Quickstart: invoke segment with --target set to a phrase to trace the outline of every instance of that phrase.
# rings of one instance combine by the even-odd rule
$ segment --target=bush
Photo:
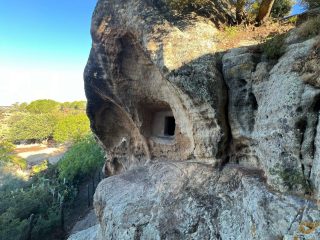
[[[99,168],[103,165],[104,161],[104,155],[101,148],[96,142],[92,135],[91,135],[75,144],[69,149],[61,160],[58,164],[59,174],[59,180],[66,180],[70,183],[74,183],[79,182],[80,179],[93,175],[97,170]]]
[[[7,141],[0,141],[0,162],[5,163],[12,163],[17,166],[21,169],[25,169],[27,168],[27,164],[26,160],[13,154],[14,148],[15,148],[13,144]]]
[[[32,167],[31,172],[33,175],[36,174],[37,174],[47,169],[48,169],[48,160],[47,160],[43,161],[43,162]]]
[[[76,188],[63,182],[58,180],[58,173],[55,166],[49,165],[47,170],[34,176],[28,186],[16,189],[15,186],[11,188],[1,189],[0,196],[0,239],[13,240],[19,239],[26,234],[28,219],[32,213],[35,217],[34,227],[32,231],[32,240],[53,239],[53,232],[58,230],[60,217],[59,214],[59,207],[61,202],[67,203],[67,206],[72,203],[77,193]]]
[[[285,52],[285,42],[286,34],[280,34],[268,39],[265,43],[262,44],[262,49],[269,59],[277,59],[281,57]]]
[[[301,25],[298,29],[298,34],[300,38],[305,39],[313,37],[318,35],[319,33],[320,35],[320,16],[318,16],[313,18],[312,18],[302,24]]]

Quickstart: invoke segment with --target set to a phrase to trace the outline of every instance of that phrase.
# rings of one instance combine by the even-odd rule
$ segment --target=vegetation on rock
[[[298,34],[300,38],[305,39],[316,36],[319,34],[320,34],[320,16],[318,16],[313,18],[312,18],[305,22],[301,24],[301,25],[298,29]]]
[[[284,44],[286,36],[286,34],[280,34],[266,40],[264,44],[262,44],[262,49],[269,59],[277,59],[281,57],[285,52],[285,48]]]

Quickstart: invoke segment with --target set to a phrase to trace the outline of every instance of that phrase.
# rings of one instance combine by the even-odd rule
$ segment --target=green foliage
[[[73,142],[77,141],[90,133],[90,129],[89,120],[85,113],[77,113],[79,114],[68,115],[62,118],[60,118],[54,128],[54,130],[53,137],[55,141],[60,142]]]
[[[289,18],[288,21],[290,23],[296,25],[296,24],[298,20],[298,16],[293,16]]]
[[[14,150],[15,147],[14,146],[11,142],[5,141],[1,141],[0,144],[0,160],[4,162],[9,162],[11,159],[11,154]]]
[[[51,239],[52,233],[58,226],[60,217],[59,214],[59,207],[61,202],[72,203],[73,200],[77,193],[76,188],[58,180],[57,176],[58,172],[55,166],[50,166],[46,171],[34,176],[30,184],[22,188],[17,188],[13,187],[5,189],[2,188],[0,194],[0,239],[14,240],[18,239],[26,233],[28,219],[32,213],[35,215],[35,224],[32,233],[32,239],[36,240]]]
[[[21,104],[17,103],[11,106],[9,112],[9,116],[11,116],[1,120],[0,139],[6,139],[15,142],[26,140],[34,140],[39,141],[53,137],[53,133],[55,132],[55,136],[59,142],[72,141],[76,141],[80,138],[88,134],[89,130],[89,121],[85,114],[86,102],[84,101],[78,101],[61,103],[51,100],[36,100],[29,104],[23,103]]]
[[[289,14],[294,3],[292,0],[275,0],[274,4],[271,11],[271,16],[274,18],[281,18]]]
[[[236,36],[239,31],[240,26],[226,26],[224,29],[225,34],[226,32],[226,36],[224,37],[231,38],[232,38]]]
[[[80,110],[84,111],[86,108],[86,101],[75,101],[71,102],[65,102],[60,105],[61,110],[63,111],[76,110]]]
[[[9,131],[9,139],[12,141],[28,140],[32,139],[37,140],[42,140],[47,139],[52,136],[54,127],[56,123],[56,117],[50,113],[34,114],[26,113],[19,116],[16,121],[11,121],[11,125]]]
[[[306,9],[313,9],[319,7],[320,7],[320,0],[300,0],[299,3],[304,6],[305,6]]]
[[[101,167],[104,162],[104,155],[100,147],[96,142],[92,135],[89,136],[73,145],[66,153],[62,159],[58,164],[59,174],[59,179],[64,180],[64,179],[71,183],[74,183],[87,176],[94,174],[99,167]]]
[[[27,110],[27,106],[29,105],[25,102],[21,103],[15,102],[17,103],[12,104],[9,109],[9,112],[26,112]]]
[[[28,225],[28,223],[27,219],[21,220],[16,218],[12,218],[10,215],[2,214],[4,215],[0,215],[0,227],[1,225],[0,232],[0,239],[12,240],[16,240],[21,239]]]
[[[266,42],[262,44],[262,49],[269,59],[277,59],[281,57],[285,52],[285,40],[286,34],[280,34],[268,39],[267,40]]]
[[[27,169],[28,164],[27,163],[26,159],[20,157],[15,155],[16,154],[12,154],[11,160],[10,162],[17,166],[21,169],[23,170]]]
[[[61,104],[53,100],[48,99],[44,99],[42,100],[37,100],[30,103],[26,108],[29,112],[38,114],[45,113],[51,113],[58,110],[60,105]]]
[[[281,18],[289,14],[294,2],[293,0],[275,0],[271,10],[271,17],[276,18]],[[246,6],[246,7],[248,14],[249,19],[252,21],[255,19],[259,11],[260,5],[262,1],[263,0],[253,1],[248,0]]]
[[[33,175],[36,174],[37,174],[47,169],[48,167],[48,160],[46,160],[41,163],[33,166],[31,170],[31,171]]]
[[[15,147],[14,146],[11,142],[5,141],[0,141],[0,162],[5,163],[12,163],[17,166],[21,169],[26,169],[27,167],[27,163],[25,159],[19,157],[14,154],[13,153]]]
[[[301,25],[298,29],[298,33],[299,37],[303,39],[307,39],[318,35],[319,33],[320,35],[320,16],[318,16],[313,18],[312,18],[302,24]]]

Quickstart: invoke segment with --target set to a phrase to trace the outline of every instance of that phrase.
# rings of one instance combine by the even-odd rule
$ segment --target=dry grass
[[[307,39],[315,36],[319,34],[320,34],[320,16],[318,16],[308,20],[300,25],[297,31],[297,33],[301,39]]]
[[[271,22],[260,27],[256,27],[252,25],[248,26],[238,25],[240,26],[225,27],[225,29],[221,31],[218,36],[218,40],[217,49],[220,51],[224,51],[233,48],[244,46],[256,45],[264,42],[270,37],[285,33],[295,27],[295,23],[284,23],[286,24],[275,22]]]

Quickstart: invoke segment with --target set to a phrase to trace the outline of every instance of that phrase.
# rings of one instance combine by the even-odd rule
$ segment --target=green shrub
[[[58,165],[59,173],[59,179],[64,180],[64,179],[71,183],[74,183],[87,176],[90,176],[96,172],[99,167],[101,167],[104,162],[104,155],[101,148],[96,142],[92,135],[91,135],[78,142],[71,147],[60,161]]]
[[[318,16],[313,18],[312,18],[302,24],[301,25],[298,29],[298,33],[299,37],[303,39],[307,39],[318,35],[319,33],[320,35],[320,16]]]
[[[77,193],[76,188],[73,186],[58,180],[58,174],[56,166],[49,165],[48,169],[45,171],[35,175],[29,184],[23,188],[16,188],[13,185],[11,188],[1,189],[0,194],[0,239],[15,240],[26,233],[29,218],[32,213],[35,217],[34,227],[32,231],[32,240],[52,239],[52,234],[58,227],[60,217],[59,214],[59,207],[62,200],[67,206],[72,203]]]
[[[12,163],[17,166],[21,169],[25,169],[27,168],[27,164],[26,160],[13,154],[13,151],[15,147],[11,142],[5,141],[0,141],[0,162],[5,163]]]
[[[280,34],[282,35],[277,35],[271,38],[267,39],[267,41],[266,42],[262,44],[262,49],[269,59],[277,59],[281,57],[285,52],[285,42],[286,34]]]
[[[21,220],[16,218],[12,218],[9,216],[0,215],[0,239],[12,240],[16,240],[21,239],[23,235],[24,235],[28,225],[28,223],[27,219]]]
[[[292,16],[294,17],[290,17],[288,20],[289,23],[293,24],[297,24],[298,18],[298,16]]]
[[[43,161],[42,163],[32,166],[31,173],[34,174],[32,175],[37,174],[47,169],[48,167],[48,160]]]
[[[59,207],[54,207],[50,208],[46,215],[40,215],[37,219],[35,224],[32,230],[32,238],[35,239],[47,239],[52,233],[53,229],[58,228],[60,223]]]

